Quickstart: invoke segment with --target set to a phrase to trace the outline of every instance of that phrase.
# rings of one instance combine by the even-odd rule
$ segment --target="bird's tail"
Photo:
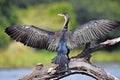
[[[62,54],[59,54],[61,55],[57,55],[53,60],[52,63],[59,64],[60,65],[64,65],[69,63],[69,60],[66,55]]]

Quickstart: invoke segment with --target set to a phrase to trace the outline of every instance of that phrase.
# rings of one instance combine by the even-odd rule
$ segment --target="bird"
[[[70,51],[71,50],[80,46],[80,45],[88,43],[94,40],[96,40],[100,39],[104,37],[109,33],[119,26],[120,26],[120,21],[118,21],[107,19],[96,20],[92,20],[80,26],[73,30],[68,30],[68,25],[70,18],[69,14],[65,12],[57,15],[64,17],[65,22],[64,23],[62,30],[57,32],[50,31],[43,29],[37,27],[33,25],[12,25],[6,28],[5,31],[12,39],[22,43],[27,46],[34,47],[32,48],[45,49],[51,51],[55,51],[58,53],[52,61],[54,64],[63,65],[68,65],[70,61],[69,55]]]

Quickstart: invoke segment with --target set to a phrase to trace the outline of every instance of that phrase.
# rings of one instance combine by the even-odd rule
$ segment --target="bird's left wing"
[[[71,32],[69,38],[67,38],[67,45],[69,48],[73,48],[77,46],[78,46],[83,43],[83,44],[89,42],[93,40],[96,40],[104,37],[105,36],[115,28],[119,26],[120,26],[120,22],[119,21],[107,20],[94,20],[89,22],[85,24],[84,24],[81,26],[77,28]]]
[[[55,51],[57,47],[54,37],[55,36],[55,32],[48,31],[40,28],[34,27],[36,26],[28,25],[15,25],[11,26],[7,28],[6,28],[5,32],[13,39],[24,44],[25,45],[35,48],[44,49],[49,49],[47,50]]]

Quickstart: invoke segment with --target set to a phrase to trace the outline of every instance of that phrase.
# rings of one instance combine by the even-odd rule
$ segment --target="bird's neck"
[[[65,18],[65,21],[63,27],[64,25],[63,30],[67,30],[68,28],[69,18]]]

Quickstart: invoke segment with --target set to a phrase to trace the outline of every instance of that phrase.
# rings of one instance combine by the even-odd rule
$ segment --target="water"
[[[16,80],[20,77],[29,73],[33,70],[31,69],[1,69],[0,72],[0,80]],[[103,69],[116,77],[120,79],[120,63],[93,63],[96,65],[103,68]],[[72,75],[62,79],[60,80],[96,80],[88,76],[79,74],[75,74],[73,75]]]
[[[29,73],[33,70],[31,69],[4,69],[0,70],[0,80],[16,80],[20,77]]]

